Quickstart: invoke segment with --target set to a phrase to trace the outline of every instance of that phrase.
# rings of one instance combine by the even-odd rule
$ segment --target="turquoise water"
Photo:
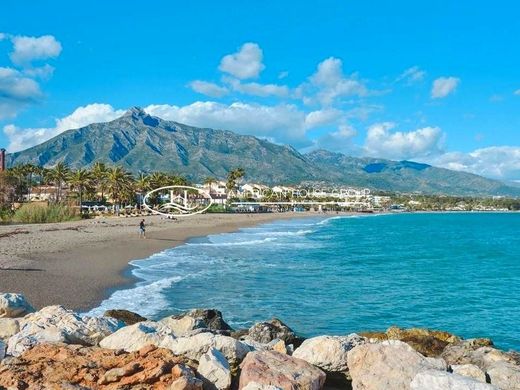
[[[133,288],[116,292],[93,312],[98,313],[109,307],[130,309],[153,318],[196,307],[214,307],[222,311],[227,321],[236,327],[246,327],[259,320],[278,317],[305,336],[321,334],[342,334],[365,330],[383,330],[392,325],[427,327],[445,330],[467,337],[490,337],[502,348],[520,349],[520,214],[455,213],[451,214],[406,214],[329,218],[307,218],[282,221],[245,229],[235,233],[215,235],[191,241],[187,244],[155,255],[144,261],[134,261],[133,273],[143,280]]]

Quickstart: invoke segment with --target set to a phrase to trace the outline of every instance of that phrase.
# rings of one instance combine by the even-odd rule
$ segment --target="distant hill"
[[[356,158],[323,150],[302,154],[290,146],[282,146],[251,136],[240,135],[229,131],[194,127],[153,117],[136,107],[128,111],[121,117],[110,122],[93,124],[77,129],[71,129],[41,144],[7,156],[7,166],[30,162],[37,165],[52,166],[61,160],[73,167],[84,167],[99,161],[112,165],[120,165],[133,172],[169,171],[184,175],[195,181],[201,181],[208,176],[225,178],[229,170],[240,166],[246,170],[246,179],[269,184],[294,184],[302,182],[325,182],[392,191],[463,195],[520,195],[520,189],[508,186],[498,181],[467,173],[443,169],[408,161],[399,162],[372,158]]]

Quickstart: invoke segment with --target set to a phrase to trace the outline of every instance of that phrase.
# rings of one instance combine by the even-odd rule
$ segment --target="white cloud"
[[[92,123],[106,122],[117,118],[124,114],[124,110],[116,110],[111,106],[107,104],[99,104],[95,103],[77,108],[73,113],[60,119],[55,119],[55,127],[43,128],[20,128],[12,124],[4,126],[3,130],[10,142],[8,148],[9,152],[15,152],[41,143],[67,130],[72,129],[80,128]]]
[[[40,37],[14,36],[11,39],[13,46],[13,52],[9,55],[14,64],[25,65],[35,60],[40,60],[57,57],[61,53],[62,47],[60,42],[56,40],[54,36],[50,35],[45,35]]]
[[[242,83],[241,81],[233,78],[228,77],[224,77],[224,81],[229,84],[234,91],[244,94],[263,97],[274,96],[283,98],[289,96],[289,89],[286,85],[268,84],[262,84],[255,82]]]
[[[418,158],[441,154],[445,136],[439,127],[427,127],[408,132],[390,131],[395,128],[395,124],[386,122],[373,125],[368,129],[364,147],[367,155],[401,160]]]
[[[517,89],[514,93],[515,95],[520,96],[520,89]]]
[[[236,102],[229,105],[210,101],[198,101],[186,106],[162,105],[151,105],[145,108],[146,112],[161,118],[199,127],[207,127],[231,130],[238,133],[258,136],[272,139],[280,143],[290,143],[297,147],[309,143],[306,137],[305,114],[294,105],[284,104],[269,106]]]
[[[354,76],[344,77],[342,66],[342,60],[331,57],[318,64],[316,72],[310,78],[310,85],[306,84],[301,85],[299,90],[305,103],[311,103],[317,101],[323,105],[329,105],[333,103],[336,98],[346,96],[364,96],[368,94],[366,86]]]
[[[426,74],[425,70],[421,70],[418,66],[414,66],[412,67],[407,69],[398,77],[396,81],[404,81],[409,84],[419,82],[423,80]]]
[[[278,79],[283,79],[287,77],[288,77],[289,73],[288,71],[281,71],[278,75]]]
[[[340,110],[332,108],[318,110],[310,112],[306,115],[305,122],[307,128],[314,128],[322,126],[328,125],[335,122],[342,116],[343,112]]]
[[[446,153],[431,160],[432,164],[450,169],[470,172],[488,177],[505,180],[516,180],[520,178],[520,147],[510,146],[491,146],[493,147],[481,148],[469,153],[455,152]]]
[[[240,79],[256,78],[265,67],[262,61],[263,57],[263,53],[258,44],[249,42],[243,45],[238,52],[224,56],[221,61],[219,68],[220,70]]]
[[[196,92],[212,97],[220,97],[225,96],[229,92],[227,88],[218,85],[214,83],[199,80],[195,80],[188,85]]]
[[[0,33],[0,41],[5,40],[3,39],[7,39],[7,34],[3,33]]]
[[[17,114],[17,112],[25,107],[29,104],[38,100],[42,97],[42,93],[37,82],[30,78],[26,77],[16,69],[4,67],[0,67],[0,120],[3,119],[13,117]]]
[[[454,92],[460,83],[460,79],[455,77],[441,77],[433,81],[431,93],[431,97],[435,99],[443,98]]]
[[[53,74],[55,69],[54,67],[48,64],[43,65],[45,66],[37,67],[33,67],[25,68],[23,71],[24,74],[30,77],[42,79],[46,80],[50,78]]]

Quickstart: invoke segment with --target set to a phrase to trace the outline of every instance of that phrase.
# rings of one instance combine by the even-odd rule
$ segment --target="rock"
[[[4,339],[5,340],[11,337],[15,334],[19,332],[20,328],[20,320],[15,318],[0,318],[0,339]]]
[[[191,359],[198,361],[202,355],[208,352],[210,348],[214,348],[221,352],[232,366],[236,367],[251,349],[245,344],[229,336],[217,335],[210,333],[201,333],[193,336],[171,339],[164,339],[160,346],[169,349],[177,355],[183,355]]]
[[[23,295],[19,294],[11,293],[0,293],[0,318],[11,318],[22,317],[25,315],[34,311],[34,309],[28,302]]]
[[[300,347],[294,351],[293,356],[304,360],[328,372],[343,372],[348,371],[347,359],[347,355],[350,350],[356,346],[365,343],[365,338],[361,337],[356,334],[352,334],[347,336],[320,336],[308,339],[303,342]]]
[[[287,354],[287,348],[285,342],[282,340],[275,339],[267,345],[267,349],[275,351],[281,353]]]
[[[30,332],[21,332],[14,335],[8,340],[7,349],[7,354],[13,356],[19,356],[24,352],[34,347],[35,345],[45,343],[66,343],[67,339],[66,334],[61,330],[56,327],[52,327],[44,329],[36,330],[30,329]]]
[[[182,377],[177,379],[173,382],[169,388],[171,390],[202,390],[203,388],[203,381],[195,377]]]
[[[481,346],[488,344],[486,339],[473,339],[469,340],[465,340],[446,347],[441,356],[450,365],[454,365],[471,364],[475,365],[485,372],[487,372],[496,362],[505,362],[518,366],[517,357],[512,353],[508,353],[489,346]]]
[[[172,390],[202,390],[203,386],[203,381],[197,378],[196,377],[192,369],[188,366],[184,364],[177,364],[172,370],[172,376],[174,380],[169,389]]]
[[[295,334],[293,330],[277,318],[274,318],[268,321],[257,323],[250,328],[247,335],[250,339],[263,344],[267,344],[276,339],[283,340],[287,344],[292,344],[294,343],[301,344],[300,339]]]
[[[451,369],[453,373],[463,376],[467,377],[472,378],[481,382],[486,382],[486,376],[485,372],[480,369],[480,368],[473,364],[463,364],[459,365],[451,365]]]
[[[105,349],[98,347],[84,347],[76,345],[54,344],[39,344],[30,350],[26,351],[12,363],[0,365],[0,388],[57,389],[104,389],[108,390],[123,389],[168,389],[174,380],[171,369],[178,364],[182,364],[182,359],[177,357],[169,350],[156,348],[143,355],[138,351],[130,353]],[[194,387],[193,390],[200,390],[202,387]]]
[[[204,383],[204,388],[210,390],[218,389],[219,390],[227,390],[231,385],[231,373],[229,364],[224,355],[219,351],[214,348],[210,348],[206,354],[202,355],[199,361],[199,365],[197,370],[199,374],[203,379]]]
[[[510,362],[503,361],[499,361],[488,365],[487,374],[489,377],[491,384],[502,390],[520,390],[520,367]]]
[[[380,332],[365,332],[360,334],[368,339],[381,341],[388,340],[399,340],[405,342],[417,351],[425,356],[432,357],[438,357],[443,351],[446,346],[453,343],[459,342],[460,338],[448,332],[419,328],[402,329],[394,326],[389,328],[384,333]]]
[[[122,309],[114,309],[105,311],[104,316],[114,318],[121,321],[127,325],[132,325],[136,323],[141,322],[147,321],[147,319],[138,314],[131,311],[126,310]]]
[[[181,315],[169,316],[158,321],[168,326],[173,331],[176,336],[180,337],[188,335],[193,331],[199,329],[207,329],[213,331],[220,331],[228,333],[233,330],[223,319],[220,311],[212,309],[195,309]]]
[[[249,382],[246,386],[241,389],[244,390],[280,390],[280,388],[275,386],[269,385],[261,384],[254,382]]]
[[[171,340],[175,339],[173,333],[168,327],[160,323],[151,321],[145,321],[121,328],[117,331],[101,340],[99,344],[102,348],[117,349],[122,349],[128,352],[136,351],[147,345],[151,344],[157,346],[161,345],[165,339]]]
[[[446,370],[446,365],[444,361],[440,359],[428,358],[417,352],[406,343],[396,340],[388,340],[380,343],[372,344],[362,344],[355,347],[349,351],[347,360],[349,370],[352,380],[352,388],[355,390],[377,390],[381,389],[390,390],[403,390],[410,389],[410,383],[416,374],[426,369],[431,369]]]
[[[0,342],[0,361],[2,361],[4,359],[6,350],[6,345],[1,339]]]
[[[412,390],[496,390],[497,388],[491,385],[459,375],[437,370],[426,370],[418,373],[414,378],[410,384],[409,388]]]
[[[253,388],[267,388],[265,386],[273,386],[280,389],[289,390],[296,390],[300,389],[311,390],[318,390],[323,387],[325,380],[325,373],[316,367],[303,360],[273,351],[250,352],[241,364],[241,373],[239,381],[239,389],[251,388],[247,386],[251,383]]]
[[[19,332],[12,336],[8,341],[8,354],[15,356],[32,347],[36,344],[44,342],[62,342],[72,344],[91,345],[95,345],[102,339],[123,326],[123,323],[115,319],[107,318],[85,317],[81,318],[78,314],[59,306],[48,306],[37,312],[26,315],[23,319],[23,324]]]

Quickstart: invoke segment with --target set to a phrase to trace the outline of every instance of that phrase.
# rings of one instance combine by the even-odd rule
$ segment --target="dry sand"
[[[146,217],[147,231],[147,239],[139,239],[138,234],[139,217],[106,218],[63,223],[0,226],[0,292],[14,292],[23,293],[36,308],[52,304],[60,304],[72,309],[82,311],[96,306],[109,294],[110,290],[130,284],[134,281],[126,271],[130,260],[145,258],[160,251],[180,245],[189,238],[211,234],[234,231],[240,228],[278,219],[311,216],[318,216],[314,213],[275,213],[271,214],[206,214],[187,217],[173,221],[156,216]]]

